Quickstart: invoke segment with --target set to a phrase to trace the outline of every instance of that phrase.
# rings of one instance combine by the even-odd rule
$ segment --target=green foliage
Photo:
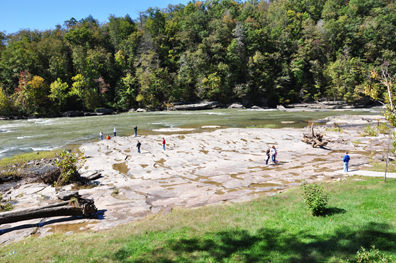
[[[363,134],[369,136],[377,136],[377,132],[375,128],[374,128],[368,124],[367,124],[364,130]]]
[[[3,200],[3,196],[4,195],[0,194],[0,212],[4,212],[13,210],[14,207],[9,203],[6,202],[6,200]]]
[[[63,83],[59,77],[57,80],[50,84],[50,93],[49,98],[52,100],[57,102],[58,106],[62,107],[66,102],[67,98],[69,97],[69,93],[67,92],[68,88],[68,84],[64,82]]]
[[[381,123],[378,127],[377,125],[377,129],[378,133],[383,134],[388,134],[390,131],[390,127],[385,123]]]
[[[135,22],[127,15],[123,17],[109,16],[108,21],[100,23],[91,16],[77,21],[74,17],[52,30],[41,31],[24,29],[10,34],[0,33],[0,82],[3,92],[0,96],[0,114],[34,114],[51,115],[54,111],[78,109],[89,110],[110,106],[121,111],[140,106],[158,108],[175,101],[217,100],[224,103],[235,101],[245,101],[272,106],[284,103],[330,99],[354,102],[366,96],[389,103],[396,98],[393,89],[393,75],[396,71],[396,7],[393,2],[376,0],[349,1],[331,0],[309,1],[305,0],[269,1],[193,1],[185,5],[170,5],[165,8],[151,8],[140,13]],[[393,105],[385,114],[392,125],[396,123],[396,116]],[[384,77],[381,72],[384,67],[389,74]]]
[[[304,201],[308,207],[311,212],[313,216],[319,216],[324,214],[326,209],[329,197],[329,196],[324,190],[324,189],[323,185],[313,184],[305,184],[302,186],[303,190],[303,195]]]
[[[60,156],[60,160],[55,160],[57,167],[61,168],[61,174],[56,183],[56,186],[61,186],[67,184],[70,180],[72,178],[76,175],[77,171],[77,167],[76,165],[79,160],[83,160],[83,153],[78,154],[80,155],[75,155],[72,153],[68,151],[65,150],[61,152]]]
[[[7,115],[12,113],[13,102],[10,97],[5,94],[5,92],[1,86],[0,84],[0,115]]]
[[[15,208],[9,203],[5,203],[5,204],[0,203],[0,212],[4,212],[11,211]]]

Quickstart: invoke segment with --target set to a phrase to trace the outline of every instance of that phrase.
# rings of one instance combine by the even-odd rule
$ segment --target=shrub
[[[390,128],[386,123],[382,123],[377,127],[378,133],[383,134],[388,134],[390,132]]]
[[[314,184],[307,184],[303,185],[303,191],[304,191],[303,195],[304,201],[307,205],[313,216],[316,216],[323,215],[326,209],[327,204],[329,197],[329,195],[325,192],[323,187],[322,185]]]
[[[366,128],[364,130],[364,134],[370,136],[375,136],[373,137],[377,136],[377,131],[368,124],[367,124]]]
[[[78,157],[77,155],[73,155],[72,153],[65,150],[64,149],[60,155],[60,160],[55,161],[58,168],[59,166],[61,170],[61,174],[59,177],[57,181],[56,186],[61,186],[68,183],[72,178],[77,176],[77,168],[76,163],[81,159],[83,159],[83,157]],[[82,154],[79,156],[83,156],[83,152]]]

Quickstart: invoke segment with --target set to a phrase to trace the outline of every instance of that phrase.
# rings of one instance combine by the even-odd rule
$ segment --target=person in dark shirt
[[[268,165],[268,162],[270,158],[270,148],[268,148],[266,152],[266,165]]]
[[[346,152],[344,158],[343,156],[344,168],[344,172],[348,172],[348,166],[350,159],[350,155],[349,157],[348,152]]]
[[[137,135],[137,126],[135,126],[134,128],[135,138]]]
[[[138,153],[142,153],[140,151],[141,144],[138,140],[138,142],[136,146],[138,150]]]

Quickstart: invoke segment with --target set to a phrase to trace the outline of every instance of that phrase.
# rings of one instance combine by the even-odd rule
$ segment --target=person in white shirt
[[[114,127],[114,137],[116,137],[116,127]]]
[[[277,151],[275,147],[276,146],[272,146],[271,151],[270,149],[271,158],[272,156],[272,161],[273,163],[277,163],[276,159]]]

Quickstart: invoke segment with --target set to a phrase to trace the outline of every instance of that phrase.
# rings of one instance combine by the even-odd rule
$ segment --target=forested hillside
[[[54,29],[45,31],[25,30],[10,34],[0,33],[0,114],[50,114],[71,109],[92,110],[103,107],[124,110],[139,106],[156,108],[178,101],[216,100],[225,103],[237,101],[248,101],[258,104],[272,106],[277,104],[325,99],[353,101],[360,99],[358,89],[363,87],[370,70],[378,67],[385,61],[389,62],[391,72],[395,72],[396,58],[396,5],[394,0],[298,0],[249,1],[209,0],[191,2],[186,5],[170,5],[164,9],[152,8],[140,13],[137,19],[132,20],[129,15],[122,17],[110,16],[107,22],[101,23],[90,16],[78,21],[72,18]]]

